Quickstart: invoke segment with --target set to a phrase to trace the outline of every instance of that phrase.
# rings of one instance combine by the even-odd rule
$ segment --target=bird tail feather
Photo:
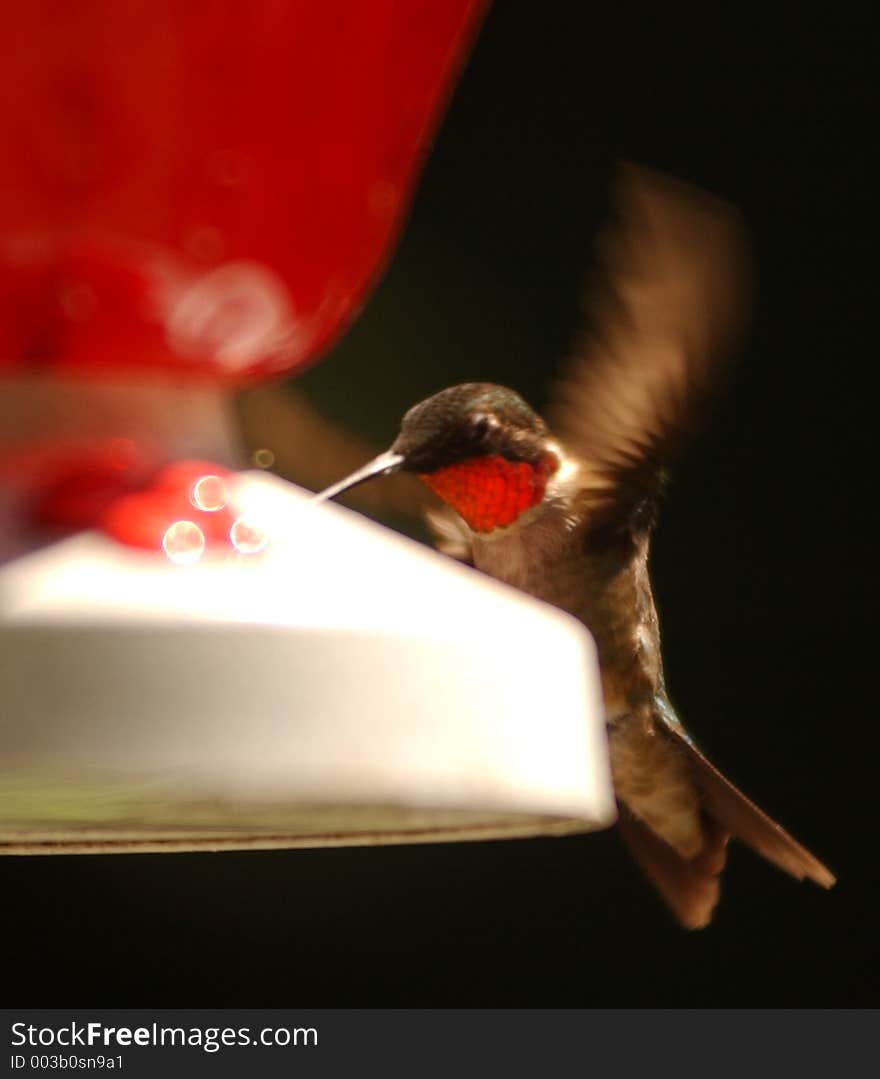
[[[704,836],[703,851],[697,856],[687,860],[621,803],[619,807],[618,829],[638,866],[652,883],[661,897],[684,928],[691,929],[702,928],[709,924],[720,894],[720,875],[726,860],[727,834],[709,819],[703,820]]]
[[[784,829],[750,800],[713,765],[679,728],[669,725],[666,729],[675,736],[684,753],[702,798],[703,847],[697,857],[685,858],[625,806],[620,807],[619,830],[637,863],[685,929],[702,928],[709,924],[720,893],[720,876],[726,860],[726,847],[729,837],[737,838],[763,857],[798,880],[808,879],[825,888],[833,886],[836,878],[826,867]]]
[[[833,886],[836,879],[829,869],[746,796],[682,733],[675,730],[702,795],[705,812],[731,835],[744,843],[757,853],[798,880],[809,879],[826,889]]]

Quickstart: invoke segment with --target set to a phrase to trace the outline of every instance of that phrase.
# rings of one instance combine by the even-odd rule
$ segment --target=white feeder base
[[[0,573],[0,850],[18,854],[326,846],[494,838],[584,831],[609,825],[615,818],[597,668],[592,640],[577,621],[335,505],[311,506],[306,493],[269,475],[243,475],[239,496],[249,523],[269,539],[262,554],[208,553],[189,566],[123,547],[91,532],[8,562]]]

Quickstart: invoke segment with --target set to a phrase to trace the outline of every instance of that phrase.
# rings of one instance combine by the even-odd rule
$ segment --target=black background
[[[759,288],[752,336],[730,393],[679,471],[657,531],[654,566],[671,694],[698,740],[730,775],[827,861],[841,880],[831,893],[793,882],[740,847],[732,850],[717,921],[704,932],[678,930],[610,832],[570,839],[369,850],[3,860],[0,866],[4,911],[3,982],[16,1003],[196,1006],[579,1005],[865,1005],[877,1002],[876,632],[871,590],[874,567],[876,293],[872,179],[866,163],[875,135],[870,80],[877,61],[872,28],[853,6],[839,4],[815,14],[708,5],[698,17],[666,6],[502,3],[488,18],[431,158],[396,260],[363,317],[334,355],[301,382],[329,412],[385,443],[405,406],[456,379],[490,379],[513,384],[539,406],[546,378],[570,341],[594,230],[604,211],[610,162],[622,155],[693,180],[739,204],[753,233]]]

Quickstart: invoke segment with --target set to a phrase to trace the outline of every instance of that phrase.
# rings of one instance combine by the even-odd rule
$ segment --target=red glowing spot
[[[197,483],[207,476],[215,477],[221,480],[231,477],[232,473],[229,469],[210,461],[197,459],[188,459],[174,462],[164,467],[153,477],[152,484],[154,488],[167,491],[184,492],[190,493]]]
[[[499,456],[466,459],[430,474],[420,475],[421,480],[461,516],[473,531],[485,533],[511,525],[521,514],[541,501],[544,495],[548,478],[559,468],[559,461],[554,455],[548,454],[535,465],[523,461],[515,462]]]
[[[236,516],[231,507],[225,504],[212,510],[203,509],[193,501],[193,491],[205,477],[222,482],[231,480],[232,474],[225,468],[207,461],[185,460],[166,466],[153,479],[149,487],[115,500],[103,513],[101,524],[107,534],[124,544],[151,550],[168,550],[168,533],[170,528],[183,522],[198,530],[204,546],[211,547],[229,546],[229,533]],[[172,539],[179,539],[178,533],[172,533]],[[178,528],[184,539],[188,534]]]

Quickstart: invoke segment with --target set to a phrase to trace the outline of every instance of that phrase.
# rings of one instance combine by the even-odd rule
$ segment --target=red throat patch
[[[559,468],[559,461],[555,455],[547,454],[535,465],[524,462],[512,462],[501,456],[470,458],[429,474],[422,474],[419,478],[460,515],[474,532],[486,533],[511,525],[523,512],[536,505],[543,499],[548,479]]]

